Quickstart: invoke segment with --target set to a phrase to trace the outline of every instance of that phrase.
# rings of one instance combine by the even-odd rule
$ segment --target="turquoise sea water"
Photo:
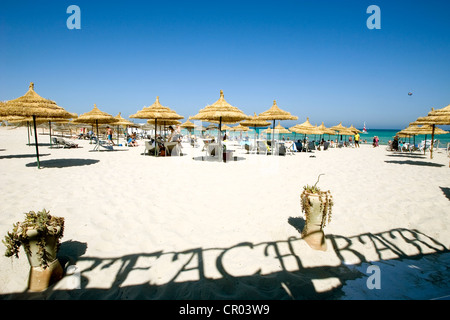
[[[374,136],[378,136],[380,145],[387,145],[389,141],[393,139],[397,132],[401,131],[403,129],[369,129],[367,134],[360,134],[361,143],[363,143],[366,139],[368,144],[372,144]],[[440,141],[439,147],[441,148],[447,146],[447,143],[450,143],[450,133],[449,134],[435,135],[435,139]],[[303,139],[305,135],[301,134],[288,133],[290,134],[279,134],[277,139],[281,139],[284,137],[285,139],[294,140]],[[408,138],[400,138],[400,140],[418,145],[421,141],[425,139],[425,135],[417,135],[414,141],[414,137]],[[341,136],[333,135],[330,136],[326,134],[323,138],[326,140],[332,139],[335,140],[337,139],[341,140]],[[321,136],[317,135],[306,135],[310,141],[314,140],[318,140],[322,138]],[[241,134],[238,132],[231,132],[231,136],[238,136]],[[254,138],[254,131],[248,133],[249,138]],[[210,132],[211,135],[216,136],[218,131],[214,130]],[[258,134],[266,128],[256,128]],[[342,136],[343,141],[348,140],[348,136]],[[441,128],[449,132],[448,126],[446,126]],[[431,139],[431,135],[427,135],[426,139],[429,140]],[[242,135],[244,137],[248,134],[244,132]],[[267,137],[270,139],[270,135]]]

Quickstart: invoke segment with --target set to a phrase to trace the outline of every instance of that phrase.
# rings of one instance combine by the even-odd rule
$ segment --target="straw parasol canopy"
[[[426,117],[420,117],[415,121],[410,124],[425,125],[431,125],[433,129],[434,129],[436,125],[450,125],[450,105],[443,108],[435,110],[433,107]],[[432,136],[431,140],[432,140],[430,151],[430,157],[432,160],[433,156],[434,134],[435,134],[434,130],[432,130]]]
[[[219,123],[219,130],[221,130],[222,123],[231,124],[245,120],[250,119],[250,117],[246,115],[239,109],[231,105],[225,100],[223,91],[220,89],[220,96],[218,100],[211,105],[207,106],[199,111],[197,115],[190,118],[196,120],[200,120],[204,121],[209,122]]]
[[[396,133],[400,137],[409,137],[417,135],[418,125],[409,125],[408,127]]]
[[[416,127],[411,126],[406,129],[405,129],[402,131],[410,134],[421,135],[426,135],[431,134],[433,129],[432,126],[433,125],[424,125],[420,127],[418,126],[414,126]],[[449,133],[449,132],[437,127],[435,127],[434,134],[445,134]]]
[[[134,123],[128,120],[127,120],[121,116],[121,112],[119,112],[117,116],[114,117],[118,120],[116,123],[113,124],[117,125],[128,126],[134,125]]]
[[[339,132],[344,130],[347,129],[346,127],[342,125],[342,122],[339,123],[339,124],[329,128],[335,131],[338,131]]]
[[[259,114],[259,119],[268,120],[274,120],[272,121],[279,120],[296,120],[299,118],[296,116],[294,116],[290,113],[281,109],[277,106],[276,100],[274,100],[273,103],[272,107],[270,109]]]
[[[322,122],[322,124],[318,127],[322,132],[322,134],[334,135],[335,133],[335,131],[330,128],[325,127],[324,122]]]
[[[215,124],[211,124],[207,126],[206,129],[207,130],[213,130],[218,129],[218,125],[217,127]]]
[[[13,116],[32,117],[34,126],[37,163],[38,168],[40,168],[38,144],[37,138],[36,121],[37,118],[52,119],[52,118],[65,119],[70,119],[74,117],[74,115],[58,105],[53,101],[42,97],[34,91],[34,83],[31,82],[28,90],[24,96],[8,101],[0,106],[0,117],[5,116]]]
[[[170,125],[181,125],[182,123],[181,121],[172,119],[159,119],[163,126]],[[155,119],[148,119],[147,122],[147,124],[152,124],[152,126]]]
[[[168,107],[162,106],[159,101],[159,96],[157,96],[155,101],[150,107],[145,107],[141,110],[134,114],[130,116],[130,118],[147,119],[152,119],[156,122],[154,123],[155,129],[155,141],[156,139],[156,133],[158,120],[166,120],[164,121],[173,120],[179,120],[185,118],[178,114],[173,110]],[[155,148],[155,156],[157,156],[157,148]]]
[[[347,130],[349,129],[342,125],[342,122],[339,123],[339,124],[334,126],[329,129],[331,129],[338,132],[340,134],[344,135],[348,135]]]
[[[79,116],[79,117],[71,122],[76,123],[83,123],[87,124],[96,125],[97,133],[97,140],[99,136],[98,127],[99,124],[115,124],[115,123],[120,121],[120,120],[107,113],[102,111],[94,104],[94,106],[92,110]]]
[[[352,124],[348,129],[356,134],[357,133],[361,133],[363,132],[353,126]]]
[[[425,124],[434,125],[450,125],[450,105],[447,106],[441,109],[436,109],[436,111],[433,107],[432,109],[428,114],[426,117],[420,117],[414,122],[410,124],[416,124],[421,125]]]
[[[434,135],[446,134],[450,132],[440,129],[442,128],[435,127],[432,125],[424,125],[420,127],[417,125],[410,125],[409,127],[397,133],[399,136],[406,135],[414,135],[412,136],[419,135],[425,135],[425,144],[426,142],[426,136],[428,135],[432,135],[432,144],[433,146]],[[425,155],[426,148],[424,148],[424,153]],[[430,148],[430,152],[431,154],[431,150]]]
[[[240,124],[244,126],[253,128],[255,131],[255,141],[256,139],[256,133],[257,135],[256,128],[259,127],[266,127],[270,126],[270,122],[267,121],[259,118],[256,114],[256,113],[253,114],[255,115],[250,118],[252,119],[242,121]]]
[[[230,130],[233,131],[239,131],[244,132],[249,131],[249,127],[245,126],[240,123],[240,124],[236,126],[231,128]]]
[[[53,101],[39,96],[34,90],[34,83],[30,82],[29,89],[25,95],[21,97],[8,101],[1,106],[0,111],[0,116],[21,116],[25,117],[48,118],[57,118],[68,119],[73,118],[73,114],[67,111],[63,108],[59,106]]]
[[[161,105],[159,101],[159,96],[157,96],[155,101],[150,107],[145,107],[141,110],[134,114],[130,116],[130,118],[147,119],[151,119],[155,120],[155,128],[157,123],[157,120],[161,119],[170,120],[177,120],[185,118],[178,114],[173,110],[167,107]]]
[[[124,126],[126,127],[134,125],[134,123],[126,119],[121,116],[121,112],[120,111],[116,117],[115,115],[115,117],[118,121],[113,124],[117,126],[117,144],[119,144],[119,126]]]
[[[292,132],[280,125],[282,124],[278,124],[275,128],[275,129],[268,128],[262,132],[273,134],[273,133],[280,134],[287,134]]]
[[[180,125],[181,128],[184,128],[190,130],[195,128],[195,124],[190,121],[190,119],[188,119],[188,120]]]
[[[307,120],[301,124],[294,125],[294,126],[289,128],[289,130],[296,133],[307,134],[315,134],[316,130],[316,129],[310,122],[308,117]]]
[[[221,149],[221,137],[222,123],[226,123],[231,124],[252,118],[245,114],[239,109],[231,105],[225,100],[223,91],[220,89],[220,96],[218,100],[211,105],[207,106],[199,111],[197,115],[190,118],[196,120],[200,120],[210,122],[219,122],[218,132],[219,150]]]
[[[271,108],[259,114],[259,118],[265,120],[273,120],[273,128],[275,128],[275,120],[296,120],[299,118],[296,116],[294,116],[290,113],[281,109],[277,106],[276,100],[274,100]],[[272,146],[274,146],[274,135],[272,135]]]

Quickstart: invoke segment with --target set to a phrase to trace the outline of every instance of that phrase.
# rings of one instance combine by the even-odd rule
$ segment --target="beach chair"
[[[74,142],[60,138],[57,137],[56,140],[57,144],[63,146],[63,148],[78,148],[78,144],[75,144]]]
[[[316,150],[315,143],[313,141],[309,141],[311,142],[308,142],[307,147],[307,152],[313,152],[311,151]]]
[[[144,155],[154,155],[155,151],[155,146],[152,146],[151,142],[149,141],[145,141],[144,145],[145,143]],[[159,150],[156,151],[159,153]]]
[[[210,156],[214,157],[219,156],[220,152],[219,151],[219,144],[217,143],[208,143],[206,146],[206,156]]]
[[[270,148],[265,141],[257,141],[257,153],[259,154],[263,154],[268,155],[266,154],[270,153]]]
[[[63,143],[62,145],[59,140],[55,137],[52,137],[52,147],[61,148],[63,147]]]
[[[96,139],[97,143],[95,145],[93,149],[93,151],[112,151],[114,150],[112,145],[109,145],[107,142],[102,140]]]
[[[294,155],[295,149],[294,151],[295,146],[293,142],[294,141],[287,141],[289,142],[285,142],[284,146],[285,144],[286,155]]]

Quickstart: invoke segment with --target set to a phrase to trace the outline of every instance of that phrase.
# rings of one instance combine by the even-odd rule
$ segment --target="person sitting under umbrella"
[[[181,142],[182,138],[180,132],[180,127],[178,126],[176,131],[172,126],[169,126],[169,130],[171,131],[170,135],[168,139],[168,143],[166,145],[170,150],[170,155],[173,156],[179,156],[181,153],[181,147],[182,149]]]

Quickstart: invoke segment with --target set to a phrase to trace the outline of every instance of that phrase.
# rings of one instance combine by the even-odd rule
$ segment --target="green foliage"
[[[300,196],[301,200],[301,205],[302,211],[305,215],[307,221],[309,220],[311,211],[311,202],[309,196],[312,194],[318,195],[319,200],[320,204],[320,212],[322,213],[321,228],[322,229],[331,222],[332,210],[333,204],[334,206],[333,198],[329,190],[323,192],[317,185],[319,179],[322,174],[319,174],[317,182],[313,186],[307,185],[303,187],[303,191]],[[303,233],[307,234],[306,225]]]
[[[56,236],[57,242],[57,250],[59,250],[60,244],[60,240],[63,236],[64,230],[64,218],[52,216],[44,209],[38,212],[31,211],[25,214],[25,218],[23,222],[14,223],[12,231],[8,232],[5,238],[2,242],[6,247],[5,256],[10,257],[14,256],[18,259],[20,247],[22,246],[27,254],[31,255],[29,240],[30,240],[26,232],[31,229],[36,230],[38,234],[37,238],[38,254],[40,257],[41,265],[48,266],[49,260],[49,254],[46,250],[46,236],[51,235]]]

